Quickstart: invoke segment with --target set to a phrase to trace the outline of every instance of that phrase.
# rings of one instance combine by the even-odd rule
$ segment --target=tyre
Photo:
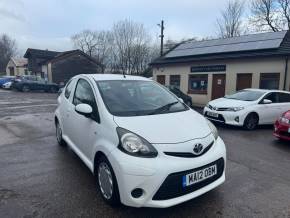
[[[113,170],[110,163],[109,162],[105,156],[101,156],[97,162],[97,170],[96,179],[97,187],[101,194],[101,195],[105,202],[112,206],[118,206],[120,203],[119,191],[117,181]]]
[[[56,138],[59,145],[64,147],[66,146],[66,142],[63,140],[62,135],[62,130],[60,125],[58,121],[56,123]]]
[[[253,113],[249,113],[251,114],[248,114],[244,122],[244,128],[247,130],[252,130],[256,129],[257,126],[259,122],[259,118],[257,114]]]
[[[30,91],[30,87],[26,85],[25,84],[22,88],[22,91],[25,92],[29,92]]]

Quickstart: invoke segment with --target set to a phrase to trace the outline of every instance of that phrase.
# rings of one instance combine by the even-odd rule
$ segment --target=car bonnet
[[[120,117],[114,116],[114,120],[117,125],[130,131],[137,134],[145,139],[149,142],[153,144],[174,144],[188,141],[193,139],[202,138],[208,136],[211,132],[211,131],[206,120],[203,116],[196,112],[192,110],[187,111],[164,114],[142,116],[126,117]]]

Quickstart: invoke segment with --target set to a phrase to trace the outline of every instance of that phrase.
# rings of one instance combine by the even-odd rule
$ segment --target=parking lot
[[[20,93],[0,90],[0,217],[123,217],[258,217],[290,217],[290,144],[277,141],[272,135],[272,126],[264,126],[254,131],[250,132],[237,128],[218,125],[219,132],[227,147],[228,156],[226,182],[218,188],[204,195],[183,204],[167,209],[159,209],[143,208],[139,209],[122,206],[115,208],[106,205],[96,190],[94,177],[82,162],[70,149],[59,147],[55,138],[54,131],[53,113],[56,106],[57,94],[39,93]]]

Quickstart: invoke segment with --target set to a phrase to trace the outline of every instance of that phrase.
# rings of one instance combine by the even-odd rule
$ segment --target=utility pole
[[[161,38],[161,43],[160,52],[160,56],[164,55],[163,54],[163,46],[164,32],[164,22],[162,19],[161,24],[158,24],[159,28],[160,26],[161,32],[161,33],[159,37]]]

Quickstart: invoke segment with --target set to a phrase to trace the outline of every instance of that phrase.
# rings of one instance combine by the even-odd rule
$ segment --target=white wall
[[[222,61],[207,61],[183,64],[174,65],[161,67],[154,67],[153,72],[153,78],[155,81],[157,75],[166,75],[166,85],[169,85],[169,75],[181,75],[181,89],[184,93],[188,93],[188,79],[190,74],[208,74],[208,87],[207,94],[204,95],[200,94],[189,94],[193,99],[193,103],[198,106],[204,106],[207,102],[211,100],[212,86],[212,75],[216,73],[219,74],[226,73],[226,81],[225,94],[230,94],[236,91],[236,79],[238,73],[252,73],[252,88],[259,88],[260,80],[260,73],[280,73],[280,83],[279,88],[283,89],[284,82],[285,68],[285,58],[265,58],[261,59],[255,58],[253,59],[232,60]],[[221,64],[226,64],[226,72],[212,72],[208,73],[200,72],[191,73],[189,69],[193,66],[206,65],[217,65]],[[289,61],[286,90],[289,90],[290,82],[290,59]]]

